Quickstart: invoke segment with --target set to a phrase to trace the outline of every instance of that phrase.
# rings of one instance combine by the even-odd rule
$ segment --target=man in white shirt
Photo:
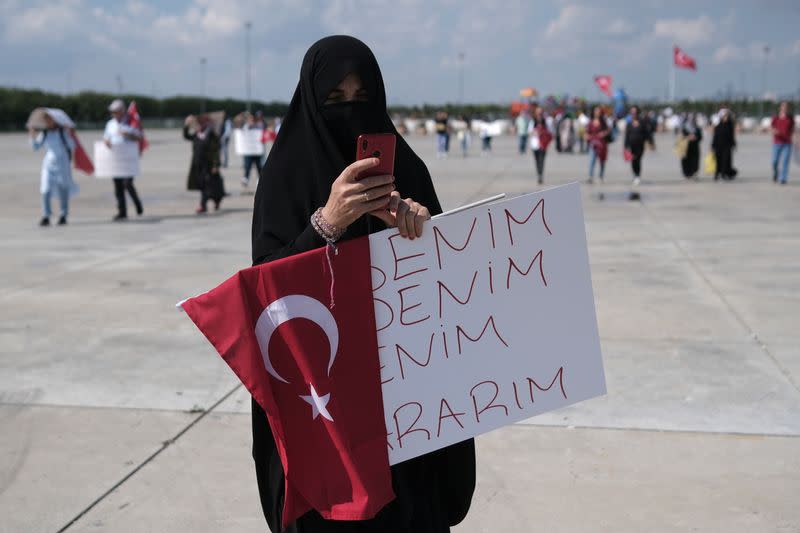
[[[103,139],[108,148],[125,143],[137,143],[141,138],[141,132],[127,124],[125,103],[121,100],[116,98],[111,104],[108,109],[112,117],[106,124]],[[137,215],[143,215],[143,207],[133,183],[134,176],[122,176],[113,178],[115,193],[117,200],[118,214],[113,217],[113,221],[123,221],[127,219],[126,192],[127,191],[136,207]]]

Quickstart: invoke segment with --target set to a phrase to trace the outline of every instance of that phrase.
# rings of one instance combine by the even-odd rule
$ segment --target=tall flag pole
[[[671,72],[670,100],[674,102],[675,98],[676,76],[676,71],[678,67],[695,71],[697,70],[696,61],[675,44],[673,50],[673,62]]]

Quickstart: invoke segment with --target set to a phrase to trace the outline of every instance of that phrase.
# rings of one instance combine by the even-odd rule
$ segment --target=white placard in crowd
[[[262,129],[256,129],[248,130],[240,129],[233,129],[234,146],[236,154],[241,156],[250,155],[262,155],[264,150],[261,140],[262,136]]]
[[[380,357],[382,387],[390,462],[394,464],[541,413],[604,394],[606,389],[596,320],[580,194],[577,183],[439,217],[426,225],[423,237],[414,241],[400,238],[396,230],[387,230],[370,236],[374,304]]]
[[[95,170],[94,175],[101,178],[124,177],[130,177],[139,175],[140,171],[139,162],[139,147],[137,142],[128,142],[112,145],[112,148],[107,147],[103,141],[96,141],[94,145],[94,164]]]

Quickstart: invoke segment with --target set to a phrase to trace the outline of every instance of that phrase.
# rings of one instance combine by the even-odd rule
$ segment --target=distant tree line
[[[0,87],[0,130],[22,130],[30,113],[35,107],[57,107],[66,111],[81,128],[100,127],[108,117],[107,107],[114,98],[122,98],[127,103],[135,99],[145,127],[157,127],[167,125],[190,114],[197,114],[204,110],[213,111],[223,110],[234,116],[246,109],[246,101],[231,98],[223,99],[204,98],[197,96],[176,96],[160,99],[143,95],[129,94],[119,95],[89,91],[66,95],[38,90]],[[394,105],[389,107],[390,114],[411,117],[432,117],[438,110],[445,110],[453,117],[464,116],[474,118],[500,118],[508,116],[510,107],[510,103],[419,105],[413,106]],[[660,110],[669,106],[678,112],[691,111],[709,114],[716,112],[724,102],[716,100],[691,101],[686,100],[672,105],[661,102],[639,102],[642,108]],[[762,108],[766,116],[775,113],[776,103],[771,101],[736,100],[724,103],[737,115],[758,116]],[[261,111],[268,117],[283,116],[288,109],[288,102],[252,101],[250,110]],[[594,104],[608,102],[585,102],[587,108]],[[800,111],[800,107],[795,101],[794,112]]]
[[[246,109],[246,102],[242,100],[205,98],[194,96],[177,96],[159,99],[148,96],[132,94],[119,95],[89,91],[65,95],[38,90],[0,87],[0,130],[16,130],[23,129],[31,111],[38,107],[53,107],[62,109],[81,127],[95,127],[105,122],[109,116],[107,109],[113,99],[120,98],[127,104],[134,99],[145,126],[158,126],[166,119],[182,119],[187,115],[200,113],[204,109],[210,111],[224,110],[232,115],[238,114]],[[267,116],[282,116],[288,109],[288,103],[252,101],[251,106],[252,111],[260,110]]]

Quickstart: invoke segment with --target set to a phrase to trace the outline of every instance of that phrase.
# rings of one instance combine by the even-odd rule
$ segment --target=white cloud
[[[346,34],[356,36],[374,47],[376,54],[390,56],[410,49],[432,45],[437,37],[437,28],[440,24],[437,13],[431,9],[427,0],[375,0],[365,3],[348,0],[331,0],[326,3],[320,19],[323,28],[333,34]]]
[[[17,6],[13,3],[4,7],[3,22],[5,27],[4,40],[11,44],[23,44],[35,42],[44,42],[51,43],[64,41],[65,36],[73,36],[80,26],[79,11],[84,8],[82,0],[65,0],[59,3],[45,4],[26,4],[25,7]]]
[[[718,64],[741,61],[748,61],[753,62],[763,60],[765,54],[764,49],[767,43],[755,41],[745,45],[741,46],[729,43],[719,47],[713,52],[712,60]]]
[[[615,63],[627,64],[640,61],[646,54],[646,47],[642,46],[641,34],[636,31],[636,26],[626,18],[622,11],[603,6],[571,3],[563,7],[556,18],[550,21],[545,28],[543,34],[535,41],[532,52],[534,56],[542,60],[559,61],[580,59],[599,55],[615,59]]]
[[[661,19],[656,21],[654,27],[654,35],[658,37],[668,38],[672,39],[675,43],[681,46],[692,46],[711,42],[715,31],[715,24],[707,15],[702,15],[697,18],[691,19],[673,18],[675,19]]]

